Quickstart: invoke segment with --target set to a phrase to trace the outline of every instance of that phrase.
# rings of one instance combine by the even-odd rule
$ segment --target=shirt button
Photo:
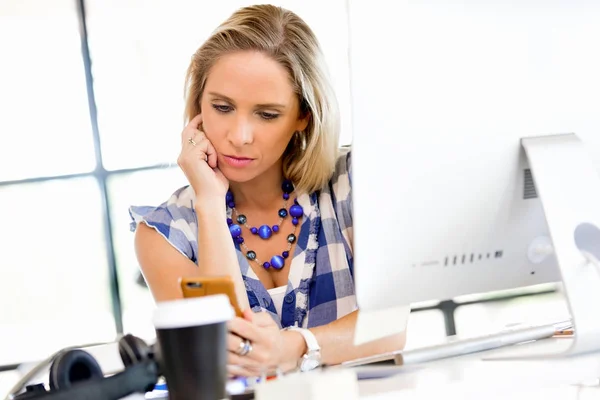
[[[286,295],[284,299],[286,303],[293,303],[294,301],[294,296],[293,294],[290,294]]]

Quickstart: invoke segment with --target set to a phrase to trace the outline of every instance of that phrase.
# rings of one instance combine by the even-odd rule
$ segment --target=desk
[[[405,370],[394,376],[375,380],[364,380],[359,382],[360,398],[371,400],[398,399],[429,399],[434,398],[455,399],[528,399],[559,400],[600,398],[600,353],[582,356],[557,358],[550,360],[494,360],[490,358],[521,353],[534,353],[558,351],[568,346],[570,338],[553,338],[504,348],[411,366],[407,366]]]
[[[410,399],[486,399],[583,400],[600,398],[600,353],[544,361],[534,360],[521,361],[489,360],[491,357],[526,351],[554,351],[567,346],[570,338],[550,339],[437,361],[400,368],[398,374],[387,378],[359,381],[360,398],[365,400]],[[118,354],[115,346],[107,346],[101,350],[92,351],[104,369],[109,370],[119,366]],[[13,372],[1,374],[6,378],[16,382],[18,374]],[[143,396],[132,396],[128,399],[143,399]],[[0,393],[0,398],[4,397],[6,393]],[[5,385],[10,383],[4,380]]]

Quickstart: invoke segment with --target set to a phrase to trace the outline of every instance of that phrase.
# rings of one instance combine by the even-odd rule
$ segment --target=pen
[[[554,337],[564,337],[573,336],[575,332],[574,333],[574,329],[570,328],[570,329],[557,330],[553,336]]]

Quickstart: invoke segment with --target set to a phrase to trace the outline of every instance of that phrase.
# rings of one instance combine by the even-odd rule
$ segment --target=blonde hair
[[[334,170],[337,157],[340,124],[337,100],[330,84],[325,61],[316,36],[304,21],[291,11],[271,5],[256,5],[239,9],[220,25],[194,54],[186,75],[186,120],[190,120],[200,113],[200,101],[210,69],[221,56],[231,52],[252,50],[264,53],[280,64],[288,71],[293,89],[297,95],[300,106],[300,117],[309,116],[309,121],[305,131],[295,133],[283,155],[283,172],[285,177],[293,181],[297,191],[310,193],[326,186]]]

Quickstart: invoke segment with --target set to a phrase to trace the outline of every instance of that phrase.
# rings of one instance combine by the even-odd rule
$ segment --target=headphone
[[[160,366],[160,352],[157,344],[149,346],[140,338],[128,334],[119,339],[118,346],[120,357],[125,367],[124,371],[111,376],[105,377],[98,363],[90,353],[78,348],[68,348],[60,351],[38,365],[19,382],[11,391],[7,399],[12,400],[77,400],[81,399],[92,400],[117,400],[134,393],[145,393],[153,390],[159,378],[162,374]],[[32,377],[45,367],[50,363],[49,378],[49,390],[46,389],[43,383],[25,386],[25,392],[18,394]]]

